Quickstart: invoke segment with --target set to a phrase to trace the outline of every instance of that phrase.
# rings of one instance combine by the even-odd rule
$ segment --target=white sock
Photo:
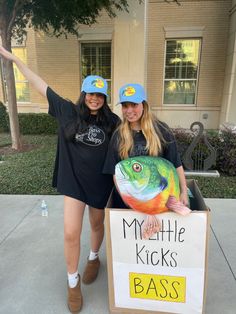
[[[98,252],[93,252],[91,249],[90,254],[88,259],[90,260],[94,260],[98,258]]]
[[[76,287],[77,283],[78,283],[79,277],[78,272],[76,272],[72,274],[68,273],[68,283],[70,288],[72,288]]]

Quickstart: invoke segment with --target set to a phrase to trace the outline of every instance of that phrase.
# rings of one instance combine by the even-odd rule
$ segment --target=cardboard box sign
[[[189,314],[204,313],[204,306],[206,294],[206,282],[209,227],[209,210],[205,203],[195,180],[187,180],[188,186],[193,195],[190,201],[192,213],[184,217],[172,212],[163,213],[158,215],[162,225],[162,230],[147,240],[142,239],[141,228],[146,215],[129,209],[112,208],[112,194],[106,209],[106,240],[110,313],[134,314],[173,313]]]

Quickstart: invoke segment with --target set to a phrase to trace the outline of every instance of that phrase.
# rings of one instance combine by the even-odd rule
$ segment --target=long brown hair
[[[158,156],[162,152],[163,146],[165,142],[160,130],[158,126],[158,120],[151,112],[148,103],[145,101],[143,101],[143,112],[140,123],[141,123],[141,129],[144,136],[146,140],[146,150],[150,156]],[[132,133],[132,128],[131,130],[130,124],[126,118],[124,118],[118,129],[119,139],[119,154],[121,159],[125,159],[129,157],[129,153],[133,150],[134,144]]]

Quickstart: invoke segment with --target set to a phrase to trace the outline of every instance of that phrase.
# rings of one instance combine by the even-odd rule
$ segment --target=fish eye
[[[142,167],[141,164],[137,163],[135,163],[132,165],[132,169],[136,172],[141,172],[142,171]]]

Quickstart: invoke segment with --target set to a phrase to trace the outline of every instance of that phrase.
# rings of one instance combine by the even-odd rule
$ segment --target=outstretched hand
[[[4,48],[1,44],[0,47],[0,55],[6,59],[12,61],[16,60],[15,59],[15,56]]]
[[[28,68],[26,64],[25,64],[17,57],[8,51],[3,47],[0,44],[0,56],[1,56],[6,59],[14,62],[20,71],[25,77],[34,87],[42,96],[46,97],[46,93],[47,89],[48,86],[46,82],[42,79],[35,73]]]

